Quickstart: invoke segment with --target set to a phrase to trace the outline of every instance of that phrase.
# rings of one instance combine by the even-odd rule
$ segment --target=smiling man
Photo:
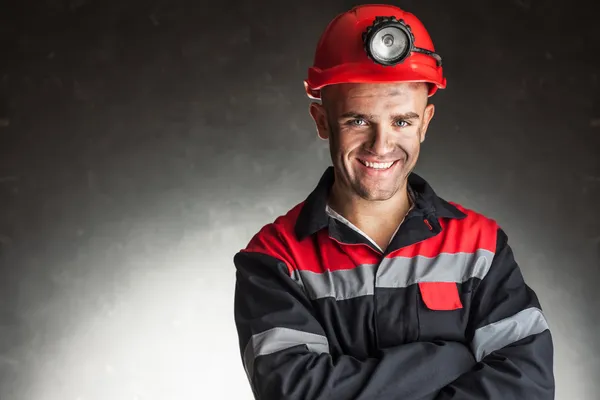
[[[406,214],[411,204],[407,189],[407,177],[415,166],[428,125],[434,113],[434,105],[428,104],[428,87],[426,83],[396,82],[392,83],[364,83],[338,84],[324,88],[323,105],[311,103],[310,111],[316,123],[319,136],[330,141],[330,150],[335,172],[335,178],[330,195],[329,206],[357,226],[382,249],[386,247],[392,235]]]
[[[317,100],[309,105],[319,136],[329,142],[332,164],[310,195],[284,215],[265,225],[233,259],[236,267],[235,314],[242,360],[256,399],[554,399],[553,341],[536,294],[526,284],[503,231],[496,221],[438,196],[426,180],[413,172],[435,107],[427,100],[446,84],[440,59],[425,28],[415,16],[391,5],[359,6],[333,19],[321,37],[305,86],[308,97]]]

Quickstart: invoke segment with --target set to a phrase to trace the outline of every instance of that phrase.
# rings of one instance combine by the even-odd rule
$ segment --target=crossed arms
[[[358,399],[448,400],[495,399],[554,399],[553,352],[552,339],[535,293],[526,285],[503,232],[499,229],[497,249],[490,269],[473,294],[466,344],[446,341],[417,342],[380,350],[378,357],[361,360],[345,355],[333,358],[328,352],[328,340],[304,291],[291,277],[285,263],[259,252],[239,252],[234,259],[236,267],[235,316],[244,366],[255,397],[262,400],[281,399]]]

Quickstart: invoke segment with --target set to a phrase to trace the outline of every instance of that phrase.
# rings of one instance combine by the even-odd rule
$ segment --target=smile
[[[380,170],[385,170],[390,168],[395,162],[396,161],[384,163],[378,163],[359,160],[362,164],[369,168]]]

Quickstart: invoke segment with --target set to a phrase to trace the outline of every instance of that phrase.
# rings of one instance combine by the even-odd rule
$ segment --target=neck
[[[348,197],[346,189],[339,187],[336,180],[332,187],[329,199],[329,203],[332,208],[351,222],[360,229],[366,231],[373,227],[384,226],[397,227],[407,214],[411,206],[406,181],[394,196],[388,200],[380,201],[370,201],[353,194]]]

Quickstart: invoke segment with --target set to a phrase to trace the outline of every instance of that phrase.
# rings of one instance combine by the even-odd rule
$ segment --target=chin
[[[354,189],[355,193],[363,199],[370,201],[385,201],[390,199],[394,197],[398,192],[401,186],[400,182],[391,186],[387,185],[387,188],[378,187],[358,181],[359,182],[355,182]]]

